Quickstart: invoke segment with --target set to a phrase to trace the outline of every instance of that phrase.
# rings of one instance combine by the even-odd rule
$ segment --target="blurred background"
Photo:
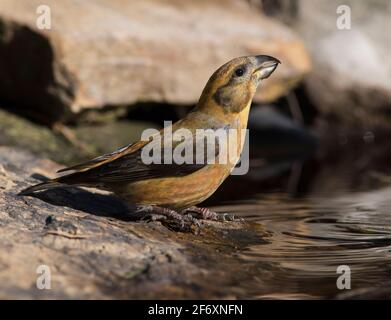
[[[196,291],[196,297],[206,297],[205,290],[219,293],[218,297],[284,298],[333,297],[341,293],[335,287],[336,266],[343,264],[351,265],[354,276],[354,288],[365,288],[364,297],[391,296],[388,283],[391,272],[391,177],[391,150],[389,146],[391,135],[391,68],[390,52],[391,2],[384,0],[196,0],[70,0],[64,1],[42,0],[0,0],[0,146],[9,146],[0,150],[0,168],[28,167],[28,172],[36,161],[9,150],[23,150],[64,165],[70,165],[113,150],[138,139],[145,128],[161,128],[164,120],[176,121],[194,107],[210,75],[222,64],[237,56],[265,54],[275,56],[283,62],[270,78],[262,84],[255,97],[249,121],[250,137],[250,172],[243,176],[230,176],[216,193],[203,204],[245,217],[248,223],[225,238],[204,234],[205,244],[197,244],[202,248],[201,265],[214,273]],[[104,208],[104,202],[92,197],[86,205],[76,199],[78,209],[89,205]],[[123,280],[124,292],[129,292],[129,283]],[[383,291],[373,291],[377,285],[383,285]],[[100,275],[102,262],[94,270]],[[69,202],[77,196],[72,194],[66,198]],[[163,297],[159,286],[156,297]],[[91,208],[86,212],[94,214],[96,210]],[[9,229],[16,224],[10,219]],[[111,295],[119,293],[111,287]]]
[[[276,1],[260,0],[197,1],[175,0],[127,1],[123,0],[111,1],[99,0],[45,1],[46,8],[37,9],[41,1],[2,0],[0,6],[0,144],[22,148],[65,165],[69,165],[115,149],[138,139],[145,128],[161,127],[164,120],[178,120],[196,104],[202,89],[212,72],[225,62],[237,56],[257,54],[268,54],[279,58],[283,63],[257,93],[250,117],[251,170],[247,176],[230,178],[210,202],[215,203],[225,199],[249,197],[254,193],[278,189],[295,194],[310,192],[337,192],[341,189],[365,189],[379,182],[380,176],[388,171],[389,149],[387,145],[390,127],[391,79],[391,65],[386,56],[390,40],[384,32],[389,24],[390,4],[386,1],[343,1],[350,10],[338,12],[339,1],[280,0]],[[245,184],[244,194],[238,194],[237,184]],[[342,28],[337,25],[338,17],[342,22]]]

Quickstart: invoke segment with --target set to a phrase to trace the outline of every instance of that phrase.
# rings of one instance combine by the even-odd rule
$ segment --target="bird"
[[[103,155],[86,162],[59,170],[58,173],[68,172],[64,175],[29,187],[21,191],[18,195],[27,196],[48,189],[67,186],[75,186],[94,187],[113,192],[134,208],[135,213],[180,221],[198,221],[198,219],[225,220],[233,220],[233,216],[218,213],[206,208],[196,206],[211,196],[231,173],[240,157],[244,142],[237,138],[237,144],[234,148],[235,160],[222,163],[203,161],[191,161],[184,163],[174,163],[169,161],[165,163],[146,163],[143,158],[146,149],[158,144],[164,149],[169,143],[175,147],[181,143],[193,150],[206,138],[175,141],[167,138],[167,128],[174,135],[182,130],[188,130],[194,137],[199,130],[226,130],[243,130],[247,128],[248,117],[253,98],[259,84],[271,75],[281,62],[277,58],[267,55],[254,55],[234,58],[217,69],[208,80],[196,105],[186,116],[170,126],[163,129],[148,139],[135,142],[108,154]],[[212,150],[212,158],[218,156],[229,149],[230,145],[224,149],[222,144],[218,143]],[[205,147],[199,150],[205,151]]]

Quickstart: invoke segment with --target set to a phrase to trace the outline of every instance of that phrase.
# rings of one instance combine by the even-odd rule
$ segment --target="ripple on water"
[[[240,249],[235,256],[250,269],[254,276],[240,284],[247,298],[284,298],[288,299],[304,297],[309,298],[334,297],[341,293],[336,287],[337,273],[337,266],[346,265],[350,267],[352,289],[380,286],[391,277],[391,199],[391,188],[378,192],[356,193],[332,199],[328,197],[309,197],[302,199],[291,198],[285,194],[264,195],[260,199],[222,206],[218,210],[231,212],[246,219],[255,230],[262,230],[263,242],[240,244]]]

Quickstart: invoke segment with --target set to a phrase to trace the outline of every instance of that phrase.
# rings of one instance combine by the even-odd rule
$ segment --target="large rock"
[[[284,94],[309,71],[310,65],[308,56],[301,40],[288,28],[264,16],[245,1],[238,0],[220,1],[192,1],[188,0],[162,1],[124,1],[97,0],[93,1],[62,1],[48,0],[43,2],[51,8],[51,30],[38,30],[36,25],[37,15],[36,10],[43,1],[1,0],[0,5],[0,97],[22,107],[24,111],[45,121],[66,119],[86,109],[125,105],[141,101],[180,104],[196,104],[203,87],[213,71],[228,60],[241,55],[262,54],[274,55],[283,61],[277,73],[266,82],[263,89],[255,98],[258,102],[271,101]]]
[[[372,0],[368,1],[325,1],[299,0],[299,14],[297,24],[297,30],[304,40],[310,52],[313,62],[313,72],[306,78],[306,86],[313,102],[325,116],[352,125],[375,126],[389,126],[391,120],[390,116],[391,96],[391,61],[388,56],[391,49],[391,38],[388,31],[391,27],[391,3],[387,1]],[[342,4],[348,6],[351,11],[351,30],[339,30],[336,25],[337,18],[341,13],[337,14],[337,7]]]
[[[23,188],[39,181],[36,177],[51,176],[60,166],[51,161],[40,159],[26,152],[7,147],[0,147],[0,299],[96,299],[100,298],[167,299],[183,298],[198,299],[223,298],[227,299],[247,297],[238,288],[238,282],[252,288],[254,276],[252,269],[244,270],[238,255],[239,248],[247,246],[249,242],[256,243],[261,242],[264,233],[255,223],[252,227],[244,222],[203,222],[201,228],[192,229],[199,234],[173,231],[174,225],[163,225],[159,222],[132,221],[132,214],[122,201],[110,194],[91,189],[74,188],[53,190],[41,193],[33,197],[21,197],[16,194]],[[51,290],[40,290],[37,285],[41,265],[49,267],[51,275]]]

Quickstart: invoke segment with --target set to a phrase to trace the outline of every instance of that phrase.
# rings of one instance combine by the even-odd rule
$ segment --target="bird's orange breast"
[[[214,164],[216,165],[208,165],[194,173],[185,176],[164,178],[145,180],[128,184],[118,188],[117,193],[131,204],[140,204],[157,205],[177,209],[186,208],[198,204],[207,198],[216,190],[229,174],[230,169],[225,165]]]

